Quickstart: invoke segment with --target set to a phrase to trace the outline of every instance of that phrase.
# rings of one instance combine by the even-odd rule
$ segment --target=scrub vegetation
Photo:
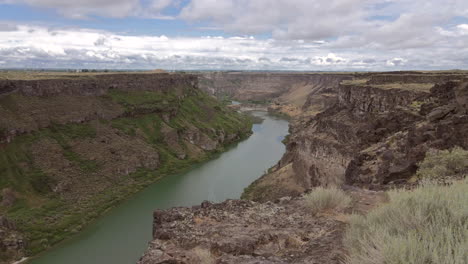
[[[468,223],[467,219],[468,209],[468,179],[461,182],[455,182],[449,186],[444,186],[433,184],[425,184],[412,191],[401,190],[389,191],[390,202],[372,211],[366,216],[355,216],[351,218],[350,225],[346,235],[345,242],[349,251],[349,264],[358,264],[436,263],[459,264],[468,263]]]
[[[437,184],[437,180],[446,176],[450,177],[465,172],[468,167],[468,152],[457,147],[451,150],[433,150],[428,152],[416,174],[422,179],[420,186],[413,190],[393,190],[388,192],[389,202],[371,211],[365,216],[356,215],[351,218],[350,225],[345,238],[345,243],[349,251],[349,264],[358,264],[436,263],[459,264],[468,263],[468,179],[453,181],[443,185]]]
[[[431,150],[427,152],[424,160],[419,164],[419,168],[417,172],[418,178],[422,179],[426,178],[433,179],[449,176],[454,176],[464,174],[468,172],[468,151],[463,149],[459,147],[456,147],[450,150]]]
[[[333,210],[338,211],[348,207],[351,202],[351,198],[340,189],[336,187],[330,187],[326,188],[322,187],[317,187],[311,192],[305,195],[304,196],[305,204],[310,211],[314,214],[327,210]]]

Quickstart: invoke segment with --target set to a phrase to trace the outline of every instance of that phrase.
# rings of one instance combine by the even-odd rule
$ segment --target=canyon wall
[[[227,108],[215,99],[200,90],[196,76],[185,74],[143,74],[134,73],[52,78],[32,80],[0,80],[0,235],[0,262],[36,254],[75,233],[110,207],[163,176],[177,172],[209,158],[225,146],[248,136],[251,130],[251,119]]]
[[[99,119],[110,120],[125,115],[124,108],[117,103],[110,101],[104,104],[102,98],[106,97],[111,91],[130,92],[155,92],[183,97],[190,94],[190,89],[197,89],[198,83],[196,76],[190,75],[158,74],[114,74],[110,75],[85,76],[62,79],[14,80],[0,80],[0,116],[0,142],[10,141],[15,135],[34,131],[55,124],[78,123]]]
[[[318,112],[333,104],[337,88],[341,81],[351,79],[352,74],[314,73],[279,73],[281,72],[272,73],[237,72],[212,72],[199,75],[200,88],[221,99],[225,98],[242,101],[251,101],[259,103],[267,103],[272,110],[276,110],[283,111],[287,114],[296,115],[305,110],[309,110]]]
[[[305,116],[298,122],[294,123],[287,141],[287,151],[279,163],[247,189],[242,197],[261,201],[274,199],[287,195],[297,195],[315,186],[344,185],[361,185],[371,188],[380,188],[388,184],[395,184],[406,181],[415,173],[418,164],[430,148],[445,149],[457,145],[467,148],[465,133],[468,125],[467,121],[465,97],[467,92],[466,83],[461,76],[439,76],[435,79],[422,73],[417,77],[394,74],[395,79],[390,78],[391,74],[377,74],[356,75],[355,80],[348,82],[342,82],[338,89],[338,99],[335,105],[316,115],[309,117]],[[454,81],[443,82],[453,77]],[[400,83],[405,80],[413,83]],[[429,86],[427,81],[433,81]],[[373,83],[378,80],[378,84]]]

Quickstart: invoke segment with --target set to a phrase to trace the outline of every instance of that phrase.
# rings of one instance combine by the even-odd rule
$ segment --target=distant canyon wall
[[[219,98],[227,97],[237,100],[263,101],[270,100],[276,100],[281,103],[292,104],[301,107],[309,101],[308,94],[318,94],[328,89],[331,90],[335,89],[342,80],[351,78],[351,74],[289,73],[266,73],[244,72],[211,72],[199,75],[199,80],[200,88]]]
[[[0,117],[0,142],[9,142],[17,135],[30,132],[56,124],[79,123],[100,119],[109,120],[123,116],[125,112],[124,107],[111,100],[103,100],[111,91],[130,92],[156,92],[164,94],[175,94],[182,99],[198,90],[198,79],[195,75],[181,74],[108,74],[110,75],[80,76],[52,79],[24,80],[0,80]],[[166,110],[161,108],[161,112],[165,111],[169,113],[174,106],[168,106]]]

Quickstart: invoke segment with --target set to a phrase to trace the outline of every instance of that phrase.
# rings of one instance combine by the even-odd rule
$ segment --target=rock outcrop
[[[341,221],[324,217],[314,217],[305,207],[302,199],[293,199],[286,198],[276,203],[267,203],[261,204],[250,201],[234,200],[228,200],[219,204],[203,203],[199,206],[191,208],[175,208],[168,210],[159,210],[154,213],[153,240],[144,256],[140,259],[139,264],[173,263],[188,264],[202,263],[206,264],[215,263],[308,263],[326,264],[339,263],[344,259],[343,250],[336,244],[341,244],[342,229],[346,225]]]
[[[0,263],[5,263],[3,262],[11,258],[15,259],[19,258],[24,255],[25,247],[25,242],[22,236],[16,229],[16,225],[11,221],[4,216],[0,215]]]

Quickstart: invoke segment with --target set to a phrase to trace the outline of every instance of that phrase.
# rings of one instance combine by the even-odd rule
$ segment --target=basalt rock
[[[140,259],[139,264],[172,263],[188,264],[205,263],[315,263],[327,264],[332,263],[341,263],[344,257],[343,250],[340,246],[345,223],[324,217],[313,217],[304,206],[302,199],[283,198],[277,203],[267,203],[261,204],[249,201],[229,200],[219,204],[205,202],[198,206],[190,208],[175,208],[167,210],[158,210],[154,212],[153,238],[144,256]]]
[[[0,206],[9,207],[11,207],[15,202],[17,198],[15,193],[12,189],[8,188],[4,188],[1,193],[2,195],[2,199],[0,203]]]
[[[8,263],[4,261],[7,259],[14,259],[18,260],[24,256],[25,252],[24,253],[26,245],[22,235],[17,232],[15,224],[4,216],[0,215],[0,263]]]

